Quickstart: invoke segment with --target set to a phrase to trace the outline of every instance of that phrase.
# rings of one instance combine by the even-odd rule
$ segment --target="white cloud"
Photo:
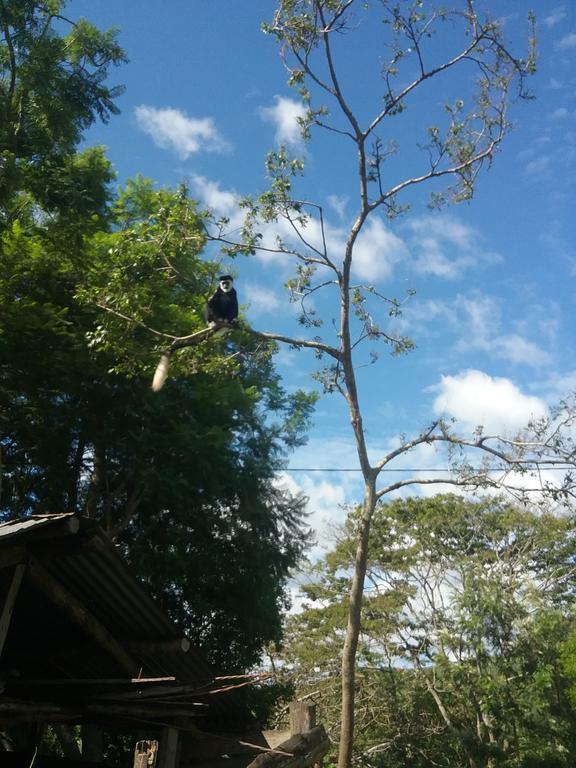
[[[570,268],[571,275],[576,275],[576,252],[569,237],[564,234],[561,222],[557,219],[549,222],[547,231],[543,232],[539,239],[547,250],[547,255],[553,254],[566,261]]]
[[[263,286],[252,283],[247,283],[243,288],[243,300],[251,305],[248,311],[250,315],[257,316],[276,311],[282,306],[282,301],[274,291]]]
[[[356,275],[361,279],[373,282],[388,278],[391,274],[396,263],[408,258],[410,254],[408,247],[402,239],[385,227],[381,219],[373,218],[368,221],[357,240],[354,252],[353,268]]]
[[[526,173],[533,175],[538,174],[543,172],[547,169],[549,165],[551,160],[550,156],[546,155],[541,155],[541,156],[527,163],[525,169]]]
[[[345,218],[346,208],[350,198],[346,195],[342,196],[334,195],[329,195],[327,199],[328,203],[338,216],[338,218],[342,220]]]
[[[543,19],[542,22],[545,26],[551,29],[566,18],[566,13],[564,7],[560,7],[552,11],[552,13]]]
[[[486,348],[489,344],[489,340],[497,334],[500,326],[501,318],[501,310],[498,302],[494,297],[475,291],[465,295],[458,295],[454,303],[454,307],[457,313],[457,325],[461,328],[465,327],[464,339],[463,343]]]
[[[572,370],[561,375],[555,373],[546,381],[542,385],[547,391],[547,399],[552,405],[556,405],[559,401],[567,398],[572,394],[576,394],[576,370]]]
[[[551,113],[550,118],[553,120],[560,120],[565,118],[569,116],[569,111],[564,107],[559,107]]]
[[[452,280],[462,275],[466,270],[480,266],[497,263],[502,258],[495,253],[483,250],[478,233],[471,227],[459,221],[454,216],[426,216],[412,221],[407,228],[410,233],[409,244],[414,255],[413,268],[418,274],[430,274]]]
[[[301,102],[285,97],[275,96],[276,104],[271,107],[262,107],[259,112],[264,120],[273,124],[276,130],[276,141],[280,144],[286,144],[292,146],[299,145],[302,141],[300,124],[297,119],[305,117],[306,110]]]
[[[461,426],[471,429],[479,425],[483,425],[485,433],[513,433],[526,426],[530,419],[545,416],[547,411],[544,401],[539,398],[524,394],[513,382],[506,378],[492,377],[481,371],[475,370],[467,370],[454,376],[443,376],[436,388],[438,394],[433,403],[434,413],[447,415],[456,419]]]
[[[551,359],[549,354],[534,343],[516,334],[512,334],[494,338],[489,343],[494,347],[495,356],[505,359],[516,364],[525,364],[537,367],[549,364]]]
[[[198,151],[223,152],[229,149],[229,145],[222,137],[216,128],[212,118],[198,118],[190,117],[180,110],[172,108],[157,108],[145,105],[139,105],[135,111],[136,119],[139,126],[144,132],[150,135],[156,145],[164,149],[173,149],[183,161]]]
[[[213,181],[199,175],[192,175],[190,178],[191,185],[194,192],[206,206],[212,210],[216,215],[231,218],[236,217],[240,212],[238,201],[239,195],[233,191],[229,190],[222,190],[218,182]]]
[[[542,305],[537,303],[531,305],[525,317],[510,330],[511,323],[503,316],[503,308],[501,300],[478,291],[471,291],[465,294],[459,294],[452,300],[433,300],[421,301],[415,299],[406,305],[400,318],[396,320],[394,330],[414,337],[443,335],[445,343],[448,343],[448,332],[457,337],[451,351],[462,354],[468,354],[480,351],[494,358],[502,359],[511,364],[519,364],[540,368],[550,364],[552,358],[547,348],[555,348],[559,328],[558,309],[554,303]],[[542,345],[534,341],[536,336]]]
[[[332,543],[334,532],[337,526],[345,522],[346,514],[347,493],[340,475],[335,483],[328,480],[320,474],[316,475],[301,473],[282,473],[278,479],[278,485],[286,488],[293,494],[302,493],[308,498],[307,509],[308,515],[307,522],[315,532],[316,538],[316,545],[308,554],[310,560],[314,561],[320,558],[325,552],[326,546]]]
[[[556,44],[556,48],[559,50],[571,50],[576,48],[576,32],[571,32],[566,35],[559,40]]]

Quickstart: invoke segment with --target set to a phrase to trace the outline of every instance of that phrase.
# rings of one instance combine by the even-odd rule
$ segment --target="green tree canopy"
[[[376,508],[362,610],[363,620],[358,669],[359,758],[372,765],[390,766],[572,766],[576,753],[575,726],[576,714],[569,700],[569,681],[562,663],[569,651],[564,641],[574,621],[573,585],[576,551],[576,528],[573,515],[517,507],[493,498],[470,501],[452,495],[423,499],[398,500]],[[304,591],[309,599],[303,612],[288,621],[285,660],[296,677],[299,693],[320,696],[327,708],[327,717],[337,729],[338,679],[337,651],[343,631],[358,514],[353,511],[337,544],[313,570]]]
[[[272,365],[272,348],[261,349],[248,337],[239,348],[226,339],[187,352],[165,392],[155,396],[149,388],[155,359],[153,336],[147,329],[96,306],[115,293],[134,317],[144,313],[162,326],[193,329],[201,324],[200,313],[215,267],[201,259],[203,239],[199,215],[184,191],[155,191],[143,180],[130,183],[105,217],[115,226],[95,229],[93,219],[63,217],[40,226],[25,212],[4,231],[0,291],[2,322],[0,333],[0,391],[4,474],[1,507],[4,517],[40,511],[80,511],[100,519],[111,535],[124,544],[132,562],[153,587],[162,591],[174,614],[222,666],[237,668],[256,662],[263,641],[278,639],[287,573],[300,557],[306,538],[303,527],[303,502],[276,488],[273,475],[282,465],[287,447],[298,443],[312,403],[302,393],[286,396]],[[177,282],[165,267],[167,260],[181,277]],[[99,174],[107,162],[100,156]]]
[[[111,32],[101,32],[85,21],[70,25],[62,15],[63,2],[0,0],[0,149],[2,189],[0,196],[0,447],[2,451],[0,517],[7,519],[36,512],[79,512],[97,519],[124,551],[138,573],[160,595],[176,620],[222,669],[239,670],[255,663],[265,642],[279,639],[288,573],[298,561],[307,542],[302,499],[277,488],[274,478],[289,449],[300,442],[314,399],[302,393],[286,394],[272,365],[274,348],[249,337],[213,339],[181,355],[164,392],[154,395],[149,387],[158,350],[167,344],[163,330],[188,334],[202,325],[202,309],[218,268],[206,258],[203,216],[185,190],[158,190],[139,177],[118,192],[112,188],[113,172],[101,148],[75,149],[82,132],[95,118],[108,119],[119,91],[106,85],[107,68],[125,59]]]
[[[101,31],[84,19],[72,24],[63,15],[65,2],[61,0],[1,0],[0,8],[0,203],[7,207],[2,214],[7,217],[11,208],[8,204],[12,192],[26,188],[33,191],[46,210],[55,210],[62,195],[62,189],[59,183],[59,169],[79,142],[83,131],[97,118],[105,120],[119,111],[114,101],[122,91],[121,87],[110,87],[106,82],[109,68],[126,60],[125,54],[116,42],[114,30]]]

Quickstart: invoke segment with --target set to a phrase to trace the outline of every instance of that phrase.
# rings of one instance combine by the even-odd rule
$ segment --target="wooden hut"
[[[312,751],[304,741],[295,750],[271,749],[251,714],[239,705],[231,688],[242,680],[221,679],[129,570],[117,548],[94,521],[70,513],[23,518],[0,526],[0,767],[57,768],[103,764],[103,734],[138,734],[141,740],[133,756],[134,743],[129,744],[129,764],[144,768],[194,768],[198,766],[245,768],[260,754],[284,761],[296,756],[298,765],[307,765],[305,754],[317,760],[318,744],[327,744],[324,733],[314,735]],[[43,753],[47,729],[65,756],[57,758]]]

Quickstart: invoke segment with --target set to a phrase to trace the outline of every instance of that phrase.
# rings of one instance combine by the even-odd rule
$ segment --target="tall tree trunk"
[[[85,507],[85,513],[87,517],[94,518],[97,516],[98,508],[101,497],[104,484],[105,462],[105,449],[100,445],[94,445],[93,468],[89,485]]]
[[[341,664],[342,691],[341,712],[341,726],[338,768],[350,768],[354,738],[354,722],[356,656],[361,626],[361,613],[364,583],[367,566],[370,528],[376,503],[375,481],[366,481],[358,541],[355,559],[355,565],[350,594],[348,620]]]
[[[71,469],[70,485],[68,495],[68,508],[70,512],[79,512],[78,506],[79,494],[83,469],[84,454],[86,446],[85,438],[82,430],[79,430],[76,447],[73,458]]]

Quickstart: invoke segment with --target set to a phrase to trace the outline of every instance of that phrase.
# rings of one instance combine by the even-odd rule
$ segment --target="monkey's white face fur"
[[[233,287],[233,284],[231,280],[223,280],[219,282],[220,288],[224,293],[227,293],[231,291]]]

